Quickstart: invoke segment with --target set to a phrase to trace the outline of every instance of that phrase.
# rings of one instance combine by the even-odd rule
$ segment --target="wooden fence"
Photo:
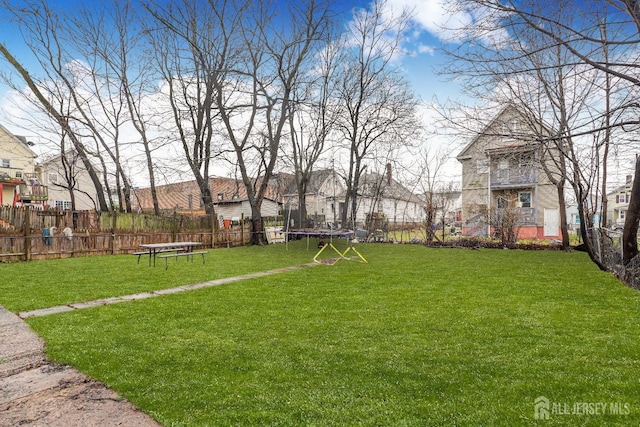
[[[204,248],[230,247],[247,244],[250,240],[250,224],[246,221],[238,221],[223,229],[216,219],[206,215],[183,215],[175,213],[160,217],[144,214],[102,214],[91,211],[74,212],[68,211],[38,211],[33,209],[0,207],[0,262],[9,262],[111,254],[125,254],[139,251],[141,244],[182,241],[192,241],[201,242]],[[71,233],[63,234],[64,228],[69,228]]]

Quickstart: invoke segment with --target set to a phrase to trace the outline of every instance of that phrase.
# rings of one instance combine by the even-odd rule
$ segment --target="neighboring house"
[[[355,219],[356,225],[366,227],[372,219],[382,220],[390,225],[399,225],[417,223],[425,221],[424,201],[392,177],[391,165],[387,165],[387,170],[386,174],[371,173],[363,174],[359,183],[357,210]]]
[[[308,223],[303,228],[309,226],[326,227],[338,223],[344,206],[343,200],[345,187],[343,182],[332,169],[312,171],[305,196],[305,201]],[[290,174],[279,173],[277,178],[281,184],[285,205],[285,216],[289,217],[294,227],[300,228],[298,213],[299,200],[295,176]]]
[[[36,155],[30,147],[30,143],[23,137],[14,135],[4,127],[0,125],[0,205],[10,205],[14,206],[35,205],[43,208],[47,198],[47,188],[41,181],[35,170],[35,161]]]
[[[618,187],[607,195],[607,224],[604,226],[615,229],[623,229],[629,204],[633,180],[633,176],[629,174],[626,178],[626,183]]]
[[[371,173],[362,175],[360,179],[355,220],[357,227],[366,227],[372,223],[376,223],[375,228],[382,224],[400,224],[420,222],[424,220],[424,201],[392,178],[390,165],[388,165],[386,174]],[[344,202],[346,191],[346,187],[343,180],[331,169],[313,171],[305,196],[307,216],[307,224],[300,225],[296,216],[298,211],[298,195],[294,176],[289,174],[279,174],[285,200],[285,216],[289,215],[289,207],[291,207],[291,225],[295,227],[309,228],[314,227],[342,227],[340,220],[345,208]]]
[[[514,212],[517,217],[518,238],[556,239],[560,237],[560,220],[557,188],[551,183],[541,165],[544,160],[542,146],[535,137],[542,131],[532,129],[525,118],[513,105],[503,109],[457,156],[462,165],[462,234],[466,236],[486,236],[493,231],[490,220],[508,211]]]
[[[229,178],[214,177],[209,180],[216,215],[227,224],[230,220],[236,221],[242,218],[251,218],[252,214],[245,186],[241,181]],[[201,214],[205,212],[197,182],[195,180],[184,182],[157,186],[156,189],[160,210],[169,210],[184,213],[194,213]],[[280,215],[282,205],[277,186],[270,185],[261,207],[261,213],[263,217]],[[142,211],[153,211],[153,206],[150,188],[135,189],[132,199],[132,209]]]
[[[62,210],[69,210],[73,208],[76,210],[91,210],[96,209],[96,205],[95,201],[97,197],[95,187],[83,163],[73,151],[66,152],[67,164],[70,166],[66,172],[62,162],[62,156],[58,155],[50,158],[42,162],[38,167],[43,183],[48,186],[48,206]],[[75,200],[75,207],[72,208],[71,191]]]

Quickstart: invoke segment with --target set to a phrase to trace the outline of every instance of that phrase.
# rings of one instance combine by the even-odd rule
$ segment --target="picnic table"
[[[202,246],[202,243],[198,242],[187,241],[183,242],[167,242],[161,243],[141,244],[140,247],[145,249],[145,251],[133,253],[138,256],[138,262],[142,254],[149,254],[149,265],[151,266],[153,259],[153,267],[156,263],[156,257],[159,253],[166,252],[172,252],[188,254],[192,253],[194,247]]]

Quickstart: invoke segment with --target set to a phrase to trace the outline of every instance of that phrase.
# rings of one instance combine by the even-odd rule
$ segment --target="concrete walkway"
[[[251,273],[243,275],[224,278],[214,280],[197,284],[187,285],[177,287],[154,291],[96,300],[86,302],[76,303],[35,310],[29,311],[19,312],[18,316],[23,319],[71,311],[88,308],[155,297],[172,294],[209,287],[217,286],[249,279],[258,278],[289,271],[316,266],[322,264],[316,263],[309,263],[301,265],[288,267],[261,272]]]
[[[22,312],[16,315],[0,306],[0,426],[99,426],[158,427],[158,423],[107,387],[70,367],[49,362],[44,353],[44,341],[22,320],[28,318],[172,294],[246,280],[318,265],[316,262],[302,265],[214,280],[202,283],[149,292]]]

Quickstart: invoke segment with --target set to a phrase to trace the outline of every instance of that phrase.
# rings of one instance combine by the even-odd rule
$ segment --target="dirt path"
[[[0,306],[0,426],[109,426],[158,427],[158,423],[102,384],[89,378],[75,369],[49,362],[44,355],[44,342],[17,316]]]

